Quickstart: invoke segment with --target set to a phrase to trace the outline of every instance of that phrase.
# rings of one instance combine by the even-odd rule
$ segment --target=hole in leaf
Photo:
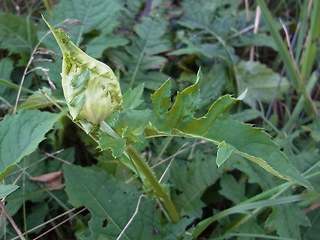
[[[108,223],[108,220],[106,219],[104,219],[102,225],[103,228],[107,227]]]
[[[176,189],[175,192],[178,196],[179,195],[183,193],[183,192],[178,189]]]

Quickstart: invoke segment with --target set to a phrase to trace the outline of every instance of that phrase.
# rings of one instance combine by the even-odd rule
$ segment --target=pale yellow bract
[[[62,85],[65,98],[71,115],[74,121],[78,121],[83,127],[87,133],[91,132],[102,121],[109,117],[115,110],[122,109],[122,96],[119,82],[111,68],[105,64],[89,56],[73,44],[69,37],[61,30],[56,30],[45,21],[51,30],[63,54],[62,73]]]

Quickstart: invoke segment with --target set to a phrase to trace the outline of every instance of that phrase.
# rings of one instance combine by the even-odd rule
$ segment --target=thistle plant
[[[52,32],[60,48],[63,55],[62,70],[62,85],[64,94],[69,110],[74,122],[79,122],[87,133],[89,133],[99,129],[103,132],[114,138],[121,138],[117,134],[104,120],[108,118],[115,110],[122,110],[122,98],[120,86],[118,80],[110,67],[103,63],[89,56],[79,49],[62,30],[56,30],[42,17]],[[176,222],[180,219],[179,214],[163,186],[158,181],[152,170],[148,165],[141,157],[139,153],[129,143],[123,156],[131,160],[137,172],[152,191],[163,203],[167,211],[171,221]]]

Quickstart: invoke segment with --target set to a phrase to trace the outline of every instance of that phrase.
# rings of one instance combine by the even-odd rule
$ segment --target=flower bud
[[[102,121],[109,117],[115,110],[122,109],[122,97],[119,83],[111,68],[105,64],[89,56],[73,44],[69,37],[61,30],[56,30],[48,24],[44,18],[43,19],[51,30],[63,54],[62,71],[62,85],[65,98],[71,115],[74,121],[79,121],[87,133],[88,133]]]

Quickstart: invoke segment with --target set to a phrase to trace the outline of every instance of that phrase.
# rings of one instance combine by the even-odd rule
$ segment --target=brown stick
[[[5,207],[5,206],[2,201],[0,201],[0,205],[2,209],[2,211],[6,216],[13,227],[20,238],[22,240],[26,240],[22,233],[18,227],[15,222],[7,211]]]

